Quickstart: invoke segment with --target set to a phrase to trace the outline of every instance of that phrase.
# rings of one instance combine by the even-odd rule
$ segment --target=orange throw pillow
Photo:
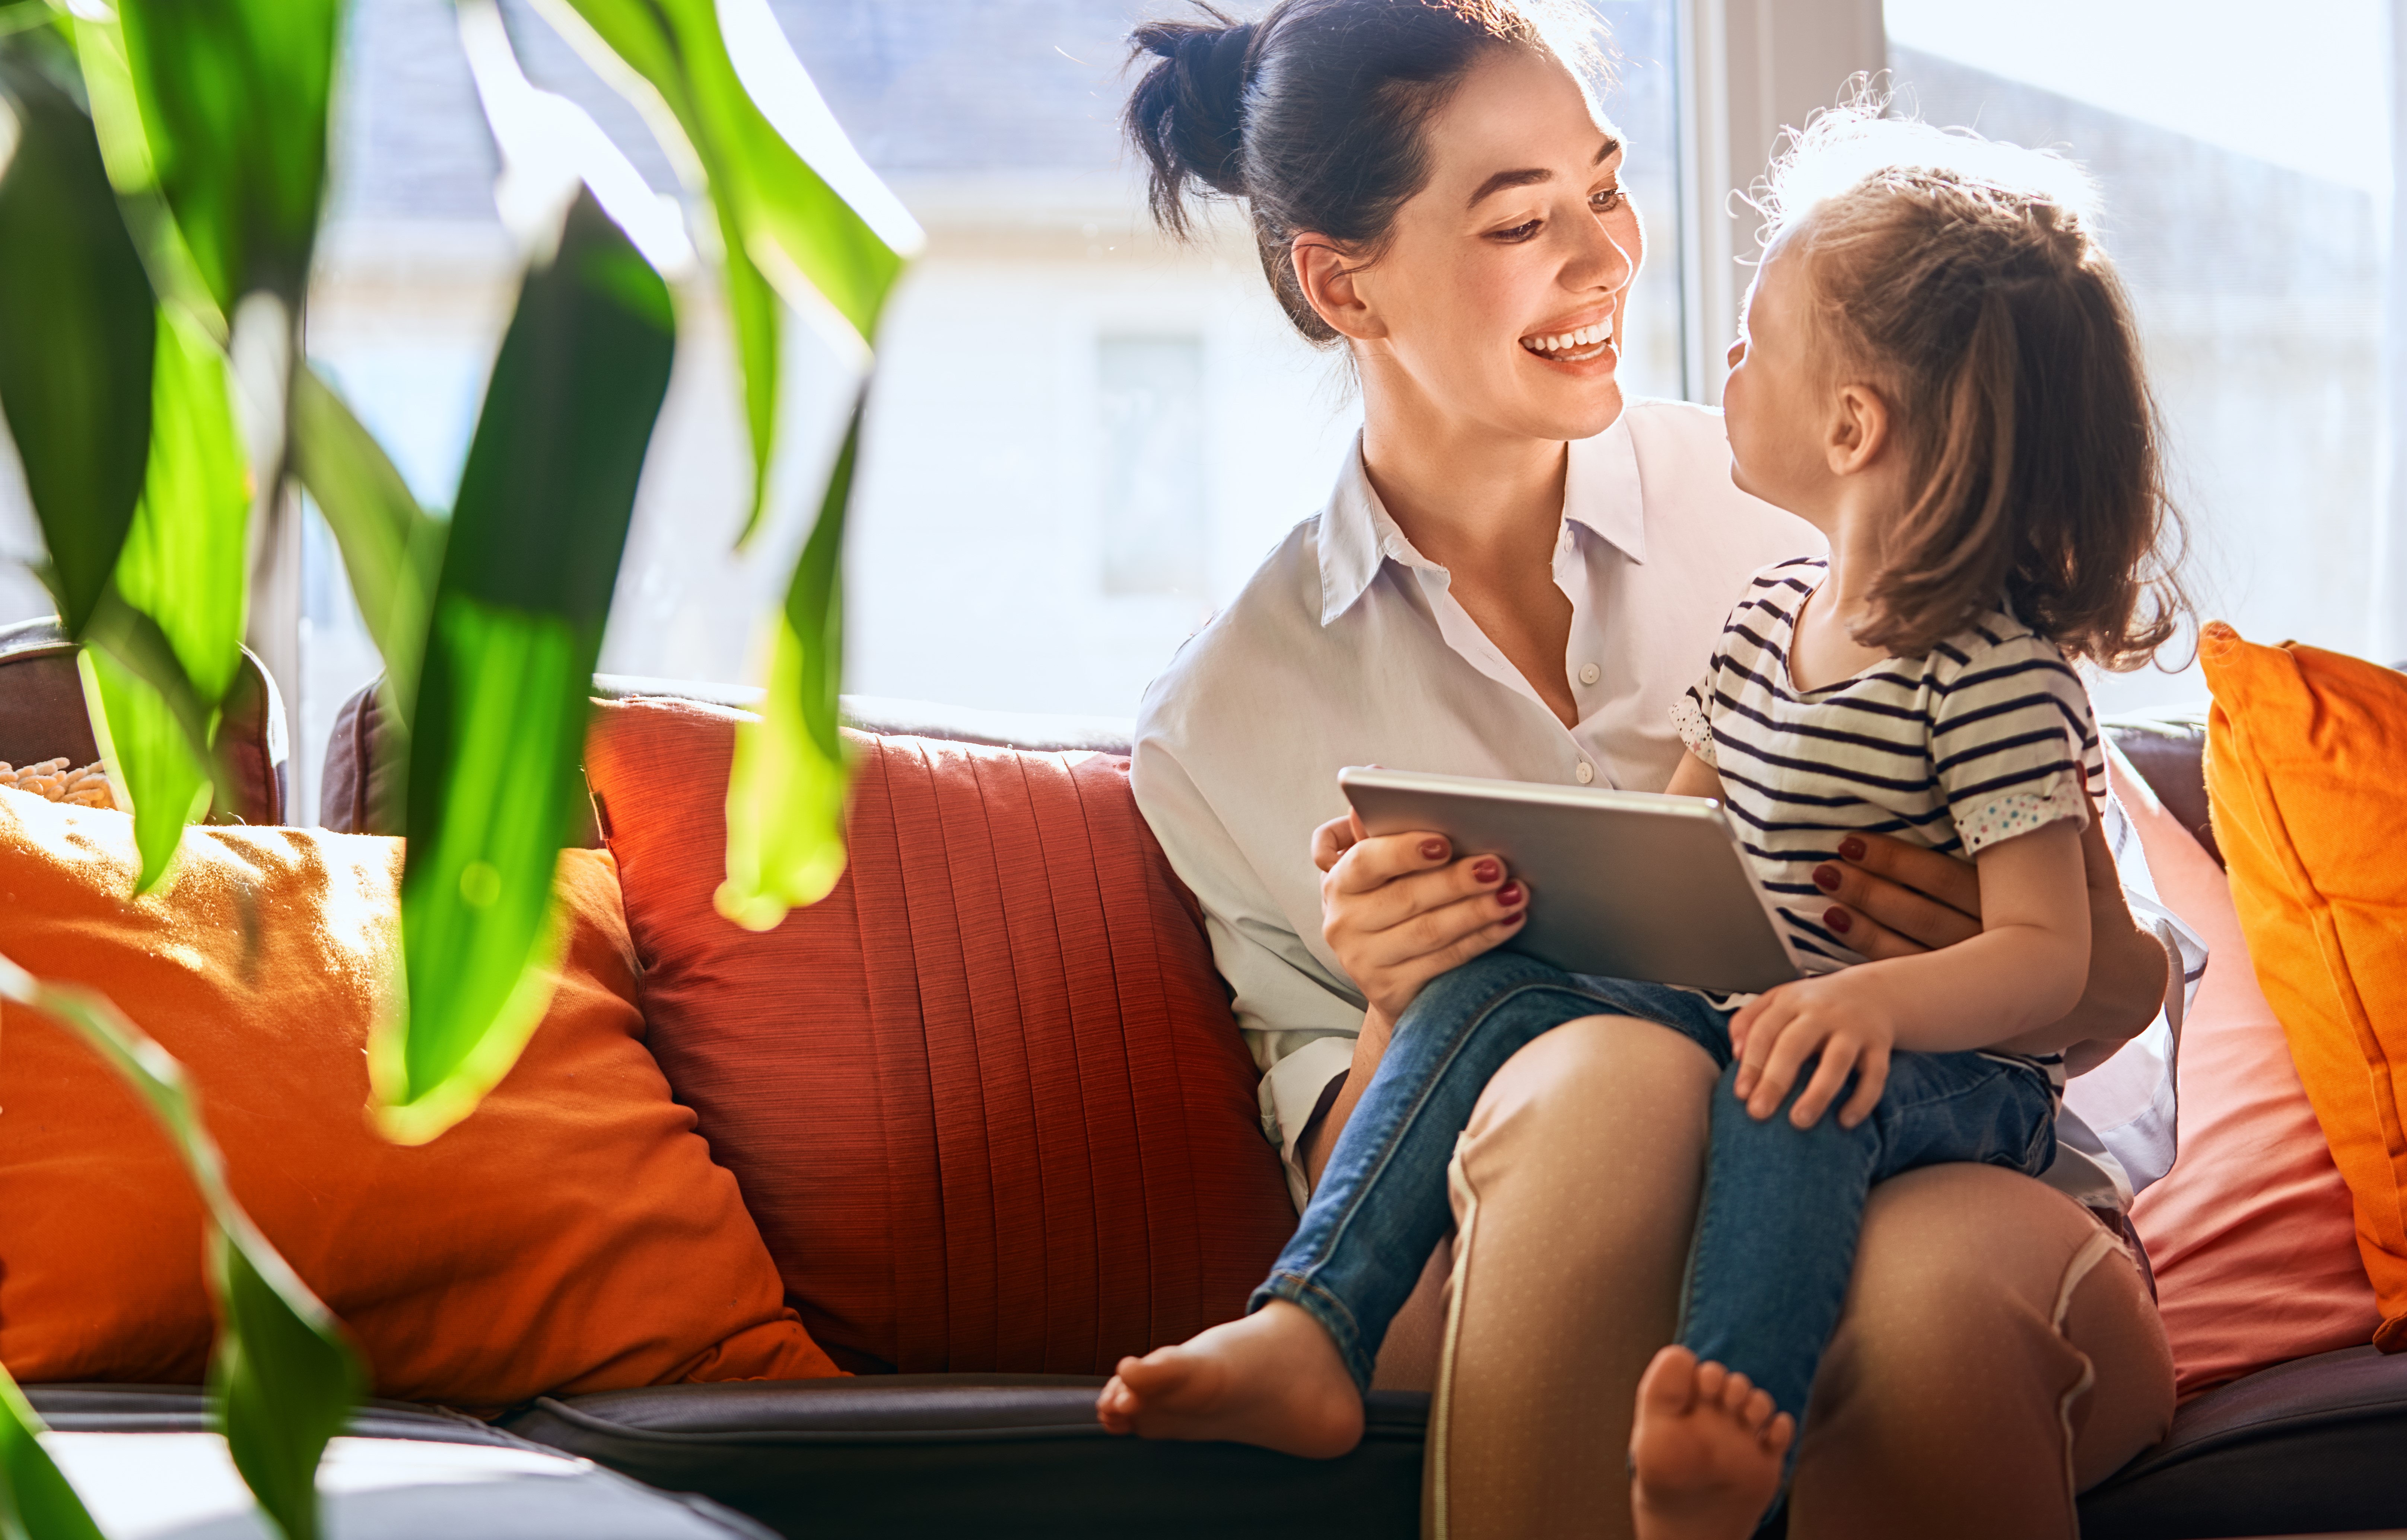
[[[2375,1344],[2386,1352],[2407,1349],[2407,1136],[2400,1108],[2407,1098],[2407,677],[2374,664],[2296,643],[2272,648],[2244,642],[2230,627],[2215,622],[2201,636],[2202,663],[2214,696],[2207,772],[2216,836],[2229,870],[2234,902],[2262,991],[2286,1028],[2294,1061],[2336,1163],[2353,1195],[2357,1245],[2382,1308]]]
[[[2169,1173],[2140,1194],[2131,1215],[2158,1279],[2159,1308],[2175,1363],[2177,1392],[2185,1399],[2275,1363],[2368,1342],[2382,1320],[2357,1247],[2351,1196],[2333,1162],[2291,1058],[2282,1026],[2255,980],[2226,873],[2173,815],[2117,766],[2115,787],[2142,841],[2160,898],[2207,943],[2211,957],[2183,1026],[2178,1060],[2178,1158]]]
[[[493,1409],[548,1392],[588,1392],[687,1380],[810,1378],[836,1372],[789,1308],[756,1226],[646,1049],[615,867],[599,852],[564,852],[557,885],[566,941],[556,995],[521,1060],[472,1118],[424,1148],[385,1144],[367,1125],[364,1041],[377,980],[397,929],[401,841],[284,827],[190,829],[175,874],[158,894],[128,900],[138,868],[128,815],[67,808],[0,790],[0,951],[38,975],[97,988],[184,1064],[226,1160],[235,1194],[361,1345],[377,1394]],[[21,1379],[192,1383],[202,1377],[212,1333],[198,1199],[150,1115],[108,1067],[55,1023],[11,1006],[0,1024],[0,1362]]]

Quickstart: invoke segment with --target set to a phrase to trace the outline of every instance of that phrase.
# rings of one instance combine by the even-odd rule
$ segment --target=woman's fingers
[[[1343,848],[1328,872],[1340,892],[1366,893],[1382,887],[1396,879],[1446,865],[1454,854],[1446,838],[1432,831],[1354,839]],[[1336,820],[1316,831],[1316,855],[1322,834],[1331,832]]]
[[[1316,868],[1323,873],[1330,872],[1345,854],[1362,838],[1357,815],[1350,809],[1347,814],[1323,823],[1315,829],[1312,843],[1312,855]]]
[[[1367,890],[1349,887],[1345,861],[1324,883],[1325,921],[1333,917],[1346,931],[1366,934],[1411,925],[1434,910],[1467,897],[1496,893],[1512,883],[1511,874],[1497,857],[1474,855],[1430,868],[1395,876]],[[1357,847],[1356,855],[1368,849],[1368,844]]]
[[[1465,940],[1486,926],[1526,917],[1528,896],[1524,884],[1507,880],[1490,889],[1485,883],[1477,885],[1470,892],[1413,913],[1399,924],[1361,932],[1356,940],[1365,957],[1376,966],[1398,968],[1417,960],[1455,954]],[[1431,970],[1431,977],[1454,964],[1449,963]]]
[[[1917,950],[1934,950],[1980,933],[1978,877],[1973,864],[1953,855],[1908,845],[1882,834],[1850,834],[1838,843],[1839,860],[1814,869],[1813,881],[1852,922],[1867,922]],[[1829,925],[1851,947],[1867,955],[1876,955],[1859,942],[1859,924]]]
[[[1816,1067],[1807,1085],[1791,1105],[1790,1121],[1799,1129],[1811,1129],[1844,1088],[1848,1075],[1855,1070],[1860,1050],[1858,1043],[1835,1037],[1824,1042]]]

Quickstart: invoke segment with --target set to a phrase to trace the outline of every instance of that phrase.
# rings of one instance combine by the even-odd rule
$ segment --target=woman
[[[1590,49],[1570,6],[1403,0],[1284,0],[1257,25],[1150,25],[1138,43],[1161,57],[1130,104],[1130,131],[1153,165],[1155,212],[1178,230],[1189,183],[1246,201],[1275,294],[1305,337],[1343,348],[1360,375],[1365,427],[1327,508],[1296,530],[1147,697],[1133,770],[1140,806],[1209,916],[1217,957],[1262,1066],[1264,1121],[1301,1198],[1422,986],[1510,938],[1533,897],[1497,861],[1428,835],[1362,839],[1341,813],[1335,770],[1366,761],[1462,774],[1659,789],[1679,754],[1667,716],[1751,571],[1816,547],[1810,529],[1734,489],[1717,416],[1674,403],[1625,403],[1615,378],[1627,294],[1645,238],[1618,181],[1626,149],[1579,82]],[[1987,1167],[1934,1166],[1883,1185],[1871,1203],[1846,1317],[1827,1358],[1792,1491],[1793,1534],[2074,1534],[2073,1497],[2159,1435],[2172,1413],[2171,1363],[2139,1262],[2121,1238],[2116,1173],[2075,1154],[2042,1182]],[[1588,1016],[1538,1038],[1488,1084],[1448,1172],[1458,1225],[1431,1426],[1427,1516],[1438,1533],[1626,1533],[1628,1408],[1646,1359],[1668,1339],[1697,1200],[1712,1059],[1651,1023]],[[1260,1332],[1264,1312],[1122,1369],[1146,1401],[1134,1431],[1331,1453],[1351,1441],[1322,1406],[1231,1405],[1218,1395],[1219,1354],[1334,1352]],[[1832,926],[1871,957],[1950,943],[1978,930],[1970,868],[1868,837],[1819,872]],[[2062,1043],[2091,1063],[2147,1025],[2182,974],[2122,900],[2103,840],[2091,836],[2092,978]]]

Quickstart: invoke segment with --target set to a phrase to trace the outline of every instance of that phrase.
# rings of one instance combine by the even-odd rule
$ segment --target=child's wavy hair
[[[2176,572],[2184,530],[2166,492],[2159,426],[2129,302],[2094,230],[2095,190],[2084,172],[2060,157],[1879,115],[1887,102],[1864,91],[1851,106],[1816,115],[1780,155],[1754,201],[1766,219],[1765,248],[1787,243],[1803,258],[1825,377],[1859,376],[1885,395],[1909,467],[1910,504],[1888,531],[1863,643],[1917,657],[2001,601],[2033,630],[2109,670],[2139,667],[2173,635],[2188,608]]]

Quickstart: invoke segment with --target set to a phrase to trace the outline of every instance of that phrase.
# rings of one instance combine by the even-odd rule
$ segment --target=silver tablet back
[[[1339,774],[1341,787],[1371,835],[1435,831],[1449,838],[1458,855],[1497,854],[1531,889],[1530,919],[1509,946],[1572,972],[1662,982],[1721,992],[1758,992],[1802,976],[1718,804],[1708,799],[1349,767]]]

